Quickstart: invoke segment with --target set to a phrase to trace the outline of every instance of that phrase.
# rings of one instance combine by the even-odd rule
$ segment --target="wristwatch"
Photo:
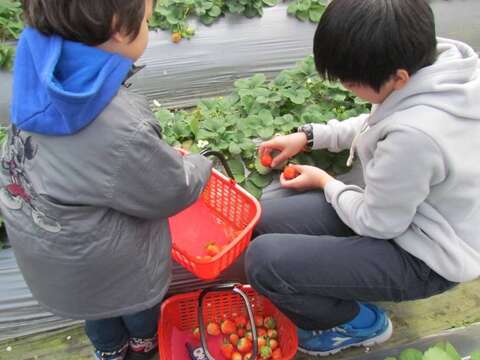
[[[313,137],[313,125],[311,124],[307,124],[300,126],[297,130],[297,132],[302,132],[306,135],[307,141],[305,148],[307,151],[312,150],[314,140]]]

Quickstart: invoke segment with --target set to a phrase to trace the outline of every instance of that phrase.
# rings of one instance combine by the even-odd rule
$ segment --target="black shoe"
[[[130,351],[129,351],[125,359],[126,360],[155,360],[159,359],[158,351],[159,350],[155,349],[147,353],[134,352]]]

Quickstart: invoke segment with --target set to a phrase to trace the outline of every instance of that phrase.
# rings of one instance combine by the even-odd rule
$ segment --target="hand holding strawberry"
[[[283,173],[280,178],[281,187],[288,188],[298,190],[303,191],[301,190],[317,189],[319,188],[324,189],[327,183],[335,178],[330,175],[326,172],[318,167],[302,165],[288,165],[294,167],[300,175],[291,180],[286,179]]]
[[[283,162],[294,156],[303,150],[307,142],[306,134],[302,133],[296,133],[288,135],[277,136],[268,141],[261,144],[259,148],[259,154],[261,159],[264,154],[271,154],[271,152],[275,150],[279,151],[279,154],[273,157],[270,167],[274,168]]]

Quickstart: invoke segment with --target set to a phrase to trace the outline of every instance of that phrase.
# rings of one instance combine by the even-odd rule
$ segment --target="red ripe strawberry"
[[[220,335],[221,332],[220,327],[217,323],[211,322],[207,324],[207,333],[212,336],[216,336]]]
[[[231,360],[243,360],[242,358],[242,354],[238,352],[234,352],[232,355]]]
[[[206,247],[207,254],[212,257],[213,257],[220,253],[220,247],[215,243],[208,243]]]
[[[287,180],[291,180],[295,178],[299,175],[299,172],[291,165],[289,165],[285,167],[283,171],[283,177]]]
[[[262,327],[258,327],[257,330],[257,336],[262,337],[266,337],[267,335],[267,331],[266,329]]]
[[[254,321],[256,326],[259,327],[263,326],[263,322],[264,322],[263,316],[259,315],[255,315],[254,317]]]
[[[270,339],[268,344],[272,350],[272,351],[278,348],[278,341],[274,339]]]
[[[232,359],[232,356],[234,352],[234,347],[232,344],[228,343],[223,343],[221,346],[221,351],[223,355],[226,359]]]
[[[238,328],[245,328],[247,324],[247,320],[245,316],[241,315],[240,315],[236,317],[235,318],[234,320],[237,327]]]
[[[260,357],[263,359],[269,359],[272,355],[272,351],[270,347],[268,346],[262,346],[260,349]]]
[[[242,353],[246,353],[250,352],[252,348],[252,344],[251,340],[248,339],[244,337],[245,338],[241,338],[237,344],[237,349]]]
[[[172,33],[171,39],[173,43],[178,43],[182,40],[182,36],[179,32],[176,32]]]
[[[229,339],[230,343],[235,346],[237,346],[238,342],[240,338],[238,334],[232,333],[234,334],[230,334]]]
[[[192,332],[194,337],[194,338],[199,339],[200,339],[200,331],[199,327],[195,327],[197,328],[194,328]]]
[[[239,337],[239,338],[244,337],[246,333],[245,329],[241,328],[240,327],[237,331],[237,333]]]
[[[279,348],[275,349],[272,353],[272,359],[275,360],[281,360],[283,356],[282,355],[281,349]]]
[[[264,326],[268,329],[275,329],[276,327],[276,322],[274,318],[270,316],[269,317],[265,317],[264,322]]]
[[[268,337],[272,339],[276,339],[278,338],[278,334],[277,330],[273,329],[268,329],[267,334]]]
[[[235,332],[236,331],[236,327],[235,323],[231,320],[227,319],[221,323],[221,332],[226,335],[229,335]]]
[[[266,153],[261,156],[260,161],[263,166],[266,167],[270,168],[273,160],[271,155]]]

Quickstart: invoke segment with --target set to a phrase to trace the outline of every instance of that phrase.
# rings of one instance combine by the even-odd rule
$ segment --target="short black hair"
[[[58,35],[67,40],[79,42],[92,46],[100,45],[110,39],[113,33],[121,31],[133,39],[138,36],[145,13],[146,0],[21,0],[26,24],[36,29],[46,35]]]
[[[384,83],[390,79],[398,69],[405,69],[412,75],[419,70],[434,63],[437,55],[437,44],[433,11],[426,0],[333,0],[326,9],[318,25],[314,39],[314,57],[317,70],[322,77],[331,81],[341,80],[369,86],[378,92]]]

